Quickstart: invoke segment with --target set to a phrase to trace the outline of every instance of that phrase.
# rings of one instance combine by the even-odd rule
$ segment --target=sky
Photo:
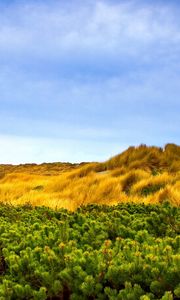
[[[85,161],[103,161],[133,145],[136,146],[140,144],[163,146],[167,143],[174,143],[179,144],[180,136],[180,1],[166,0],[162,1],[154,0],[99,0],[95,1],[89,0],[30,0],[26,1],[10,0],[0,0],[0,163],[36,163],[62,161],[76,162]]]

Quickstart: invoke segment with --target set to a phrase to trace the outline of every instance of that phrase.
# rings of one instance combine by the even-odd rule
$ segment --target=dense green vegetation
[[[165,203],[161,205],[148,205],[122,204],[114,207],[92,205],[81,207],[73,213],[63,209],[54,211],[46,207],[33,207],[29,205],[16,207],[5,205],[0,205],[0,299],[35,299],[39,300],[48,299],[68,299],[77,300],[86,299],[137,300],[160,299],[165,300],[180,299],[180,209]]]

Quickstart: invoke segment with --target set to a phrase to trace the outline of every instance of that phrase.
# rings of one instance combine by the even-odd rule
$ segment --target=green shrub
[[[166,203],[161,206],[149,205],[121,204],[115,207],[91,205],[79,208],[76,212],[69,212],[63,209],[54,211],[45,207],[34,207],[22,206],[16,207],[4,205],[0,205],[0,300],[24,299],[28,300],[63,299],[83,300],[88,299],[117,300],[151,300],[155,299],[172,300],[174,294],[177,300],[180,294],[179,284],[180,280],[180,257],[179,253],[180,219],[180,209]]]

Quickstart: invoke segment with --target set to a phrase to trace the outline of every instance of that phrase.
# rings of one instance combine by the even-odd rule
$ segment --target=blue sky
[[[180,1],[140,1],[136,0],[116,1],[109,0],[85,1],[62,1],[46,0],[12,1],[0,1],[0,159],[0,163],[14,163],[54,161],[102,161],[122,151],[131,145],[137,145],[143,143],[162,146],[166,143],[171,142],[179,144],[180,129],[180,120],[179,116],[180,106],[180,22],[179,18],[180,8]]]

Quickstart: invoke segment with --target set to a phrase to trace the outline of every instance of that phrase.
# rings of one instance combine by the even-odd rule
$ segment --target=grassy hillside
[[[8,165],[0,165],[0,199],[2,203],[19,204],[23,204],[28,202],[35,206],[45,205],[54,208],[59,208],[63,207],[68,209],[73,210],[80,206],[92,203],[114,205],[114,204],[130,202],[150,204],[161,203],[167,200],[176,206],[180,206],[180,146],[172,144],[167,144],[163,149],[158,147],[149,147],[145,145],[141,145],[138,147],[130,147],[122,153],[102,163],[84,163],[80,164],[60,163],[43,164],[39,165],[33,164],[20,165],[16,166]]]
[[[180,151],[180,147],[169,143],[164,149],[142,145],[138,147],[131,147],[124,152],[102,163],[95,162],[78,164],[60,163],[43,164],[39,165],[31,164],[14,166],[10,165],[0,165],[0,172],[0,300],[33,300],[54,300],[58,299],[85,300],[95,299],[108,300],[171,300],[180,299],[180,223]],[[153,205],[159,203],[163,205]]]

